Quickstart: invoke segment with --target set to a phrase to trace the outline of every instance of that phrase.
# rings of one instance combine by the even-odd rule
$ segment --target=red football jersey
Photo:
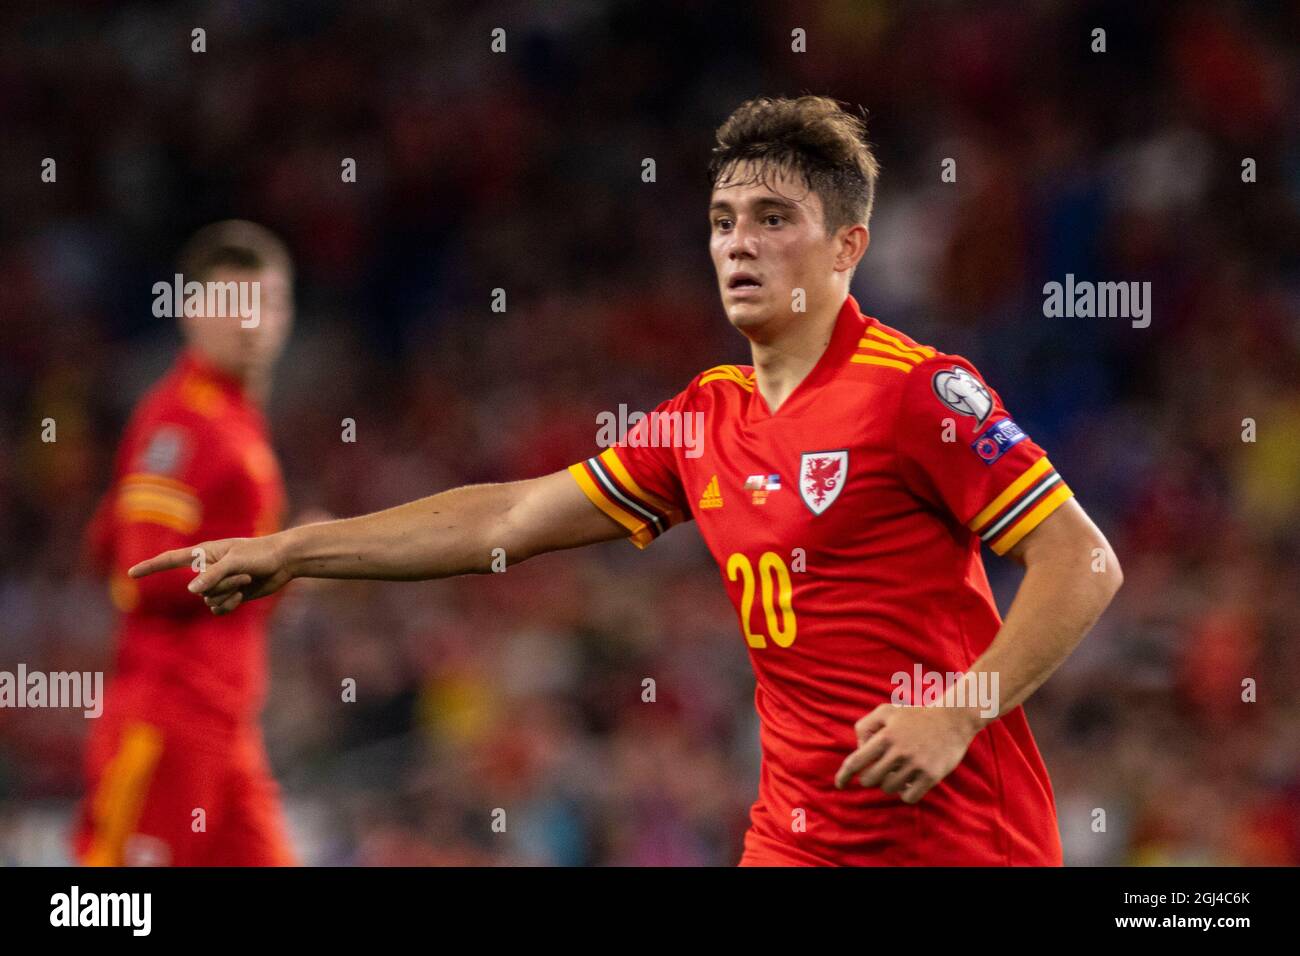
[[[1061,851],[1050,782],[1021,707],[1003,714],[976,735],[958,767],[914,806],[876,788],[834,788],[835,772],[857,745],[853,724],[904,686],[898,675],[965,673],[1002,625],[981,563],[981,540],[1002,555],[1072,494],[1038,446],[1014,425],[998,397],[964,358],[937,352],[861,313],[851,295],[840,310],[831,341],[815,367],[774,414],[768,409],[749,366],[723,366],[706,371],[634,427],[620,444],[569,469],[593,503],[626,527],[639,548],[684,518],[694,517],[736,609],[756,677],[755,702],[761,725],[762,770],[743,862],[859,865],[1060,865]]]
[[[188,351],[138,405],[118,451],[112,484],[98,510],[90,530],[91,548],[109,576],[112,599],[123,615],[118,633],[114,689],[107,702],[159,708],[158,718],[180,717],[190,729],[221,732],[257,716],[265,688],[265,625],[271,602],[257,601],[228,616],[217,617],[185,587],[195,572],[184,568],[133,580],[125,574],[129,567],[164,550],[191,546],[202,540],[268,534],[280,528],[286,504],[279,467],[269,445],[266,424],[260,411],[244,394],[238,382]]]

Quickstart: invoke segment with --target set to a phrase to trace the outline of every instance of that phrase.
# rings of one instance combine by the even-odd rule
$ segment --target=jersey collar
[[[182,379],[188,379],[216,388],[225,397],[241,405],[247,403],[242,381],[237,377],[219,368],[193,348],[188,348],[183,352],[179,365],[179,369]]]
[[[830,341],[819,360],[805,378],[800,382],[773,416],[761,394],[755,386],[751,405],[755,418],[762,419],[784,416],[793,404],[833,379],[857,348],[866,328],[875,322],[873,318],[863,315],[855,298],[850,294],[846,298],[839,311]]]

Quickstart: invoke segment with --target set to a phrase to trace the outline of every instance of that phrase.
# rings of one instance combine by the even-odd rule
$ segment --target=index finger
[[[139,578],[158,572],[190,566],[193,559],[192,548],[179,548],[164,552],[137,564],[128,569],[128,576],[132,578]]]
[[[853,777],[875,762],[887,751],[889,745],[887,741],[879,736],[875,736],[855,750],[844,760],[835,777],[835,785],[837,789],[843,789]]]

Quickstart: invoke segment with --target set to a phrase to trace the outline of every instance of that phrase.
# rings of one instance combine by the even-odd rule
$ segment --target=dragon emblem
[[[800,493],[805,503],[814,514],[822,514],[840,494],[847,472],[847,451],[806,453],[802,454],[800,477]]]

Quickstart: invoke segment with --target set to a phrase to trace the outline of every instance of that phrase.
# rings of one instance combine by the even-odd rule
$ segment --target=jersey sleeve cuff
[[[1041,457],[1026,469],[968,523],[968,527],[998,555],[1004,555],[1044,520],[1064,502],[1073,496],[1073,491],[1067,486],[1046,457]]]
[[[682,520],[682,513],[639,487],[613,448],[609,448],[599,455],[570,466],[568,471],[594,505],[628,530],[631,543],[642,549],[670,527]]]
[[[133,473],[123,479],[116,500],[117,516],[122,521],[158,524],[184,534],[192,534],[201,524],[202,509],[196,489],[179,481],[151,474]]]

